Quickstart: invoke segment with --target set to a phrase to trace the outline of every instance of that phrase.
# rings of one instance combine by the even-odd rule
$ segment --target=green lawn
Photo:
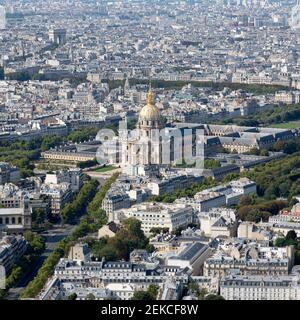
[[[293,121],[282,123],[277,124],[273,125],[270,125],[270,127],[278,128],[289,129],[293,129],[300,128],[300,120],[296,120],[298,121]]]
[[[117,167],[111,165],[105,166],[104,167],[98,168],[92,171],[101,173],[109,171],[116,169],[117,169]]]

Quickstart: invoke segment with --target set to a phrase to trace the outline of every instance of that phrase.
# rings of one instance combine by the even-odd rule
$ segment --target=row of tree
[[[79,129],[72,132],[66,137],[60,136],[54,136],[36,137],[28,141],[21,140],[13,142],[0,142],[0,161],[8,162],[20,168],[21,173],[23,178],[33,175],[33,171],[34,167],[33,162],[40,158],[40,153],[54,147],[65,143],[69,141],[76,142],[82,142],[90,139],[95,137],[97,133],[97,129],[93,128],[82,128],[84,129]]]
[[[14,265],[7,277],[6,282],[6,290],[0,290],[0,299],[5,297],[8,289],[16,285],[20,280],[30,269],[36,262],[45,249],[45,243],[44,238],[40,236],[33,233],[28,231],[23,234],[25,238],[28,243],[27,248],[25,253]]]
[[[86,213],[86,208],[87,206],[94,197],[97,191],[98,186],[99,184],[97,180],[93,179],[90,180],[85,182],[83,186],[80,190],[78,194],[76,196],[74,200],[66,204],[61,211],[61,217],[62,223],[74,223],[78,217],[79,217]]]
[[[268,163],[256,166],[251,170],[242,174],[250,179],[255,181],[257,185],[257,192],[259,196],[267,200],[273,200],[278,197],[282,197],[290,199],[294,196],[300,193],[300,185],[299,181],[300,173],[300,154],[296,153],[283,158],[278,160],[272,161]]]
[[[258,199],[256,203],[252,204],[248,203],[248,205],[246,200],[247,196],[242,198],[239,204],[237,213],[239,217],[242,221],[247,221],[258,222],[262,219],[263,221],[267,221],[270,216],[278,214],[280,210],[284,209],[288,206],[288,202],[283,200],[264,201],[263,199]]]
[[[242,117],[228,118],[218,121],[218,123],[227,124],[232,124],[232,123],[243,126],[268,126],[272,125],[300,119],[300,104],[290,104],[292,105],[287,105],[283,107],[278,105],[274,105],[271,109],[263,110],[259,111],[254,114]]]
[[[73,245],[78,239],[86,236],[90,233],[95,231],[99,226],[99,221],[95,221],[91,219],[87,215],[81,219],[79,224],[74,230],[71,235],[67,237],[60,241],[58,245],[52,253],[48,257],[45,261],[42,266],[39,270],[37,275],[27,286],[21,294],[21,298],[33,298],[40,292],[50,276],[53,274],[55,267],[59,261],[62,257],[67,255],[69,251],[71,245]],[[105,187],[109,189],[111,185],[115,180],[109,180],[110,185],[107,184]],[[83,212],[87,212],[87,209],[84,209]],[[116,176],[113,177],[116,179]]]

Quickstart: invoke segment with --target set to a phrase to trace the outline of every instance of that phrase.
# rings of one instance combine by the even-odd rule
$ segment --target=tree
[[[138,291],[134,292],[133,296],[132,296],[131,300],[153,300],[152,296],[146,291]]]
[[[75,293],[73,293],[68,296],[68,300],[76,300],[77,298],[77,294]]]
[[[221,167],[221,165],[220,161],[213,159],[205,159],[204,162],[204,168],[207,169],[212,169],[216,168]]]
[[[240,207],[253,204],[253,200],[252,200],[251,196],[247,195],[243,195],[240,199],[238,204]]]
[[[260,153],[259,149],[255,147],[253,148],[249,151],[250,156],[251,155],[259,155]]]
[[[279,151],[283,151],[283,150],[285,146],[285,142],[281,140],[280,140],[276,142],[275,143],[273,146],[273,150],[279,152]]]
[[[263,149],[260,151],[260,155],[263,156],[269,156],[269,151],[267,149]]]
[[[197,296],[198,296],[200,292],[199,287],[199,286],[196,281],[192,280],[190,280],[187,286],[190,292]]]
[[[44,151],[49,150],[49,149],[61,144],[65,140],[62,137],[58,136],[45,136],[42,141],[41,146],[41,151]]]
[[[97,298],[93,295],[95,294],[90,293],[86,296],[86,300],[94,300]]]
[[[150,284],[147,291],[148,291],[148,292],[152,298],[152,300],[156,300],[158,293],[159,287],[157,285],[151,284]]]
[[[144,234],[141,228],[141,222],[134,218],[130,218],[123,221],[123,227],[117,231],[114,237],[110,238],[102,238],[92,243],[92,247],[93,255],[99,259],[105,257],[106,260],[128,260],[131,252],[135,249],[145,249],[153,252],[153,246],[149,246],[149,240]]]
[[[169,232],[169,228],[164,228],[154,227],[150,229],[150,232],[153,236],[159,234],[164,233],[164,234]]]
[[[44,223],[46,218],[46,216],[45,211],[39,208],[37,208],[33,210],[32,218],[33,222],[34,222],[38,225],[40,225]]]
[[[131,300],[156,300],[158,293],[159,288],[157,285],[151,284],[150,284],[147,290],[148,291],[135,291],[133,297],[132,296]]]
[[[201,288],[201,289],[198,294],[198,296],[197,294],[198,300],[205,300],[205,296],[206,296],[208,292],[206,288]]]
[[[2,67],[0,67],[0,80],[4,80],[4,68]]]
[[[207,295],[204,299],[205,300],[225,300],[224,297],[223,297],[220,295],[212,294]]]
[[[293,230],[289,230],[291,231],[288,231],[285,237],[285,239],[286,241],[293,240],[293,241],[297,239],[297,233]]]
[[[285,238],[277,238],[275,242],[275,246],[278,247],[284,247],[285,245]]]
[[[238,178],[239,176],[238,174],[234,173],[229,173],[225,175],[222,181],[224,183],[230,182],[230,181]]]

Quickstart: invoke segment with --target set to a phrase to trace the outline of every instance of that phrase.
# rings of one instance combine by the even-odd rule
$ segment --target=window
[[[18,219],[18,224],[22,224],[22,218],[20,216]]]
[[[7,218],[9,217],[5,218],[5,223],[8,224],[9,224],[9,218]]]

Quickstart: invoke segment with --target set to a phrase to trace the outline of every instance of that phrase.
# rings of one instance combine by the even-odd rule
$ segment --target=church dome
[[[159,121],[161,118],[160,110],[154,105],[153,95],[151,90],[150,90],[147,96],[147,103],[141,110],[139,116],[139,120],[142,121]]]
[[[139,117],[140,120],[149,121],[158,121],[160,118],[160,112],[158,108],[157,107],[153,105],[148,105],[148,104],[144,106],[140,112]]]

